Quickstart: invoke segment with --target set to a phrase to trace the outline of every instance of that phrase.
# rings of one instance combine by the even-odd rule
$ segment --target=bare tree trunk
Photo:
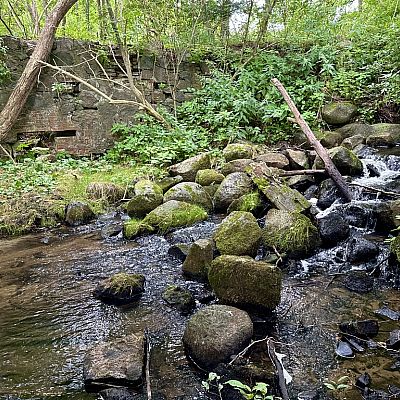
[[[40,69],[40,61],[45,61],[51,52],[57,27],[70,8],[78,1],[76,0],[59,0],[46,21],[34,51],[7,102],[0,114],[0,142],[4,141],[16,121],[24,106],[30,93],[35,85]]]
[[[306,136],[308,140],[324,163],[326,170],[348,201],[352,201],[352,194],[346,182],[330,158],[326,150],[317,139],[300,113],[284,87],[278,79],[274,78],[272,82],[282,95],[294,115],[296,121]]]

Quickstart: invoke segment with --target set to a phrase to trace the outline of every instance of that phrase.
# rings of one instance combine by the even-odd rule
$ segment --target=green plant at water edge
[[[213,390],[216,390],[218,394],[220,399],[222,400],[222,395],[221,391],[224,387],[220,380],[221,377],[217,374],[213,372],[210,372],[206,381],[202,381],[202,385],[208,393],[209,392]]]
[[[330,391],[335,393],[339,393],[343,392],[352,386],[348,383],[350,378],[348,377],[350,376],[341,376],[337,381],[331,380],[327,380],[324,382],[324,386]]]
[[[237,380],[230,380],[224,383],[229,385],[240,392],[244,399],[249,400],[273,400],[275,399],[274,395],[268,394],[268,385],[262,382],[258,382],[252,387],[248,386]]]

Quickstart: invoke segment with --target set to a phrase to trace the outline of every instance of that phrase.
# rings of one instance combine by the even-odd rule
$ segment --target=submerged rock
[[[256,307],[269,310],[273,310],[280,302],[280,296],[282,280],[282,274],[279,268],[267,263],[255,260],[249,257],[222,255],[213,261],[209,271],[208,277],[210,284],[220,301],[225,303]]]
[[[144,364],[144,336],[141,332],[134,335],[130,335],[110,342],[104,342],[97,345],[86,354],[84,361],[84,381],[86,390],[91,392],[115,386],[130,387],[134,388],[140,386],[142,382],[142,375]]]
[[[347,342],[340,340],[338,340],[336,344],[336,349],[335,351],[337,355],[343,358],[354,358],[354,353],[351,347]]]
[[[100,391],[99,394],[101,396],[101,400],[138,400],[137,393],[135,393],[131,391],[126,388],[109,388]]]
[[[197,222],[207,219],[208,215],[206,211],[199,206],[190,204],[182,201],[171,200],[159,206],[148,214],[143,220],[141,224],[144,229],[151,232],[154,231],[158,231],[164,233],[173,228],[192,225]]]
[[[344,286],[349,290],[361,294],[370,292],[373,288],[374,281],[373,277],[370,276],[363,272],[359,271],[349,273],[344,280]]]
[[[322,109],[321,113],[323,120],[329,124],[334,125],[343,125],[349,123],[355,116],[357,112],[357,107],[353,104],[349,102],[334,102],[325,105]]]
[[[318,230],[312,223],[310,219],[304,215],[299,213],[291,213],[286,211],[271,209],[268,213],[265,219],[265,225],[263,229],[263,240],[265,245],[272,248],[274,247],[281,253],[285,253],[292,257],[301,257],[311,253],[317,246],[319,242]]]
[[[339,189],[335,183],[332,179],[326,179],[320,184],[318,196],[317,206],[323,210],[330,207],[335,201],[340,200],[345,200],[341,193]]]
[[[225,159],[227,162],[238,159],[245,159],[247,158],[251,159],[253,154],[254,149],[252,145],[241,143],[231,143],[233,144],[228,144],[223,150],[223,155]]]
[[[248,314],[244,311],[233,307],[221,305],[212,305],[202,309],[193,315],[189,320],[186,327],[183,338],[183,342],[188,353],[193,360],[202,367],[209,368],[215,367],[217,364],[228,361],[230,356],[236,355],[249,343],[253,333],[253,324]]]
[[[102,281],[95,289],[93,293],[95,297],[106,302],[118,304],[130,303],[138,299],[144,291],[145,276],[138,274],[119,273]]]
[[[339,326],[340,330],[345,333],[361,338],[365,339],[366,338],[371,338],[377,335],[379,331],[379,326],[378,321],[374,320],[361,320],[363,321],[347,322],[341,323]]]
[[[318,228],[320,236],[324,244],[328,246],[334,246],[339,242],[345,239],[349,236],[350,230],[349,225],[343,216],[337,211],[334,211],[318,219]]]
[[[65,217],[65,222],[69,225],[76,226],[87,223],[92,220],[96,216],[88,204],[81,202],[77,201],[71,203],[66,206]]]
[[[128,215],[132,218],[142,218],[146,216],[149,212],[153,210],[160,205],[163,201],[163,191],[158,185],[153,182],[149,180],[139,180],[135,185],[134,190],[134,194],[131,200],[128,202],[126,207]]]
[[[189,290],[176,285],[170,285],[163,291],[162,297],[169,305],[176,308],[182,312],[187,313],[194,309],[196,304],[194,298],[192,294]]]
[[[211,210],[213,205],[211,197],[207,193],[200,184],[192,182],[183,182],[176,185],[167,191],[164,195],[164,202],[167,202],[171,200],[183,201],[188,203],[197,205],[209,211]]]
[[[251,213],[243,211],[234,211],[226,217],[218,227],[214,235],[214,239],[218,250],[221,254],[240,255],[246,255],[255,256],[261,239],[262,232],[255,218]]]
[[[176,244],[171,246],[168,250],[168,254],[182,262],[184,262],[189,252],[191,245],[186,243],[178,243]]]
[[[195,182],[201,185],[202,186],[208,186],[221,183],[225,177],[223,174],[213,169],[205,169],[203,170],[199,170],[196,175]]]
[[[387,342],[387,347],[394,350],[399,350],[400,348],[400,330],[398,329],[390,332],[390,334],[389,338]]]
[[[214,196],[214,206],[216,210],[226,210],[232,202],[242,196],[251,192],[252,190],[252,181],[247,174],[240,172],[234,172],[236,173],[229,174],[222,182],[220,186],[216,192]]]
[[[123,228],[123,223],[121,222],[116,222],[105,225],[101,230],[101,236],[104,240],[105,239],[119,235],[122,232]]]
[[[190,247],[189,251],[186,258],[183,263],[182,268],[184,275],[192,278],[205,279],[207,278],[208,270],[211,265],[213,258],[213,241],[209,239],[199,239],[193,243]]]
[[[365,372],[358,377],[357,378],[355,384],[356,387],[360,389],[363,389],[370,386],[371,382],[371,378],[369,374]]]
[[[374,243],[367,240],[363,238],[357,237],[353,237],[349,243],[347,257],[348,261],[352,263],[358,263],[366,261],[372,261],[376,258],[379,253],[379,247]]]
[[[400,320],[400,313],[399,311],[395,311],[386,306],[384,306],[375,311],[375,315],[376,314],[380,316],[388,318],[395,321]]]
[[[184,181],[195,181],[196,175],[198,170],[205,169],[209,169],[211,165],[210,160],[210,155],[207,153],[203,153],[185,160],[180,163],[170,166],[168,170],[170,175],[174,176],[181,175]]]

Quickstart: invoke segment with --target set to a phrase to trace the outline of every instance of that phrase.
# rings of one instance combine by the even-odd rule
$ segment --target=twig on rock
[[[250,348],[254,345],[258,343],[261,343],[267,340],[268,340],[269,336],[266,337],[262,339],[253,341],[245,348],[234,357],[228,364],[228,365],[232,365],[238,358],[244,356]]]

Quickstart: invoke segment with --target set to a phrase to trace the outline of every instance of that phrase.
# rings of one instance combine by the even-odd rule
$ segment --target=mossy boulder
[[[245,172],[247,167],[252,163],[253,163],[253,159],[238,159],[227,162],[223,165],[221,169],[222,174],[226,176],[233,173],[238,172]]]
[[[251,192],[252,190],[252,181],[246,173],[238,172],[234,172],[236,173],[229,174],[222,182],[219,187],[214,196],[214,206],[216,210],[222,211],[227,209],[232,202],[242,196]]]
[[[393,253],[397,259],[397,260],[400,264],[400,236],[396,236],[391,242],[390,245],[390,249],[391,253]]]
[[[176,285],[167,286],[162,295],[163,300],[169,305],[179,310],[183,313],[187,313],[194,309],[196,305],[195,300],[192,294],[189,290]]]
[[[174,186],[183,181],[183,180],[182,176],[178,175],[176,176],[172,176],[164,177],[164,178],[157,181],[156,182],[157,185],[161,188],[164,193]]]
[[[375,147],[383,146],[388,147],[393,147],[400,144],[400,124],[395,124],[381,123],[372,125],[373,132],[367,139],[366,143],[370,146]]]
[[[72,226],[76,226],[90,222],[95,216],[94,212],[92,210],[88,204],[81,202],[77,201],[71,203],[66,206],[65,213],[65,221],[68,225]]]
[[[228,361],[231,356],[239,353],[251,340],[253,333],[253,324],[248,314],[244,311],[234,307],[221,305],[212,305],[202,309],[194,314],[188,321],[183,337],[183,342],[187,352],[196,363],[204,368],[211,369],[221,363]]]
[[[138,236],[141,232],[141,222],[143,221],[133,218],[129,220],[124,222],[123,227],[123,236],[127,239],[132,239]]]
[[[266,152],[257,156],[254,161],[263,162],[269,167],[277,168],[282,169],[287,169],[289,166],[289,161],[287,157],[283,154],[276,152],[271,152]]]
[[[223,150],[223,155],[225,159],[227,162],[238,159],[247,159],[245,158],[251,159],[253,154],[254,149],[252,145],[241,143],[236,143],[232,144],[228,144]]]
[[[295,189],[291,188],[287,185],[281,183],[274,179],[269,179],[265,177],[253,176],[253,181],[270,202],[278,209],[290,212],[302,212],[310,208],[311,205],[307,199],[299,192]]]
[[[219,300],[224,303],[242,306],[248,306],[268,310],[272,310],[280,303],[280,297],[282,281],[282,274],[280,269],[275,266],[265,262],[257,261],[247,256],[222,255],[213,261],[209,271],[208,278],[211,286]]]
[[[353,136],[361,136],[366,140],[373,132],[373,127],[370,125],[358,123],[350,123],[352,124],[348,124],[336,129],[336,131],[342,134],[343,138],[347,138]]]
[[[93,294],[96,298],[108,303],[121,304],[129,303],[137,300],[144,291],[145,276],[138,274],[118,273],[104,280],[95,288]]]
[[[134,190],[134,194],[132,198],[127,204],[126,208],[128,215],[132,218],[142,218],[151,211],[160,205],[163,201],[163,192],[161,188],[155,183],[149,180],[139,180],[135,185]]]
[[[342,146],[338,146],[328,150],[328,153],[332,161],[335,165],[341,174],[353,176],[362,174],[363,170],[363,165],[361,161],[354,152],[347,148]],[[323,163],[321,159],[317,157],[314,163],[313,169],[314,168],[318,169],[323,167]]]
[[[110,203],[114,203],[120,201],[124,196],[124,188],[121,187],[113,183],[107,182],[93,182],[88,184],[86,188],[86,192],[89,198],[96,200],[100,199],[105,200]]]
[[[199,170],[196,175],[195,182],[201,185],[202,186],[208,186],[214,184],[218,184],[222,182],[225,177],[223,174],[213,169],[205,169],[203,170]]]
[[[140,228],[148,232],[152,232],[156,231],[162,233],[164,233],[173,228],[193,225],[193,224],[207,219],[208,215],[204,209],[196,205],[191,204],[181,201],[171,200],[159,206],[148,214],[143,220]]]
[[[213,185],[203,186],[204,189],[212,199],[213,199],[216,192],[220,186],[220,184],[211,184]]]
[[[319,140],[322,145],[323,146],[328,149],[339,146],[343,140],[344,138],[343,134],[337,131],[323,131],[319,136]]]
[[[210,266],[213,259],[214,247],[213,241],[209,239],[199,239],[193,243],[182,266],[183,274],[191,278],[200,279],[204,280],[207,278],[208,270]]]
[[[396,228],[400,227],[400,218],[397,217],[400,215],[400,200],[395,200],[393,201],[387,201],[376,204],[375,209],[377,217],[376,230],[380,232],[388,233],[392,230]]]
[[[174,186],[170,189],[164,194],[164,202],[167,202],[171,200],[183,201],[188,203],[197,205],[207,210],[211,210],[213,205],[211,197],[207,193],[200,184],[192,182],[183,182]]]
[[[265,225],[262,234],[263,241],[266,246],[271,248],[275,247],[280,253],[285,253],[294,258],[302,257],[311,253],[317,246],[319,242],[318,230],[312,223],[308,217],[300,213],[287,212],[287,211],[273,209],[268,212],[265,221]]]
[[[248,193],[233,201],[228,208],[227,213],[231,213],[234,211],[245,211],[253,213],[251,214],[256,214],[262,210],[264,206],[260,193],[257,191],[253,191],[255,192]]]
[[[208,153],[203,153],[185,160],[180,163],[170,166],[168,170],[170,175],[174,176],[181,175],[184,181],[195,181],[195,179],[197,172],[202,169],[208,169],[211,167],[210,156]]]
[[[347,148],[351,150],[355,149],[356,147],[361,145],[365,143],[365,138],[361,135],[355,135],[344,139],[340,145]]]
[[[349,102],[334,102],[324,106],[322,109],[322,116],[323,120],[329,124],[334,125],[341,125],[348,124],[356,116],[357,112],[357,107],[353,104]]]
[[[250,212],[240,211],[234,211],[227,216],[218,227],[214,235],[214,239],[218,250],[221,254],[240,255],[246,255],[255,256],[260,243],[262,232],[254,216]]]

